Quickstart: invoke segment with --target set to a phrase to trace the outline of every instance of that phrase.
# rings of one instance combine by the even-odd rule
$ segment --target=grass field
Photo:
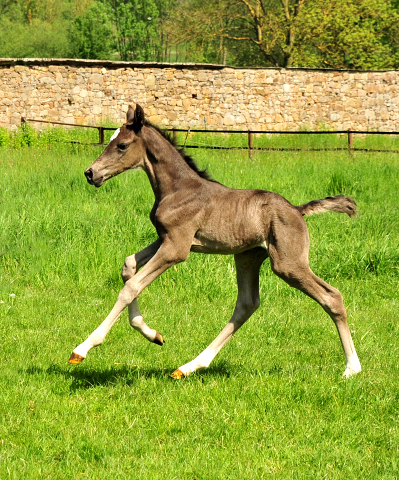
[[[341,377],[346,364],[338,336],[330,319],[315,302],[289,287],[272,274],[267,260],[261,272],[261,307],[216,358],[209,369],[177,382],[169,377],[172,371],[201,352],[225,325],[233,311],[236,293],[234,263],[231,257],[195,255],[166,272],[142,293],[139,304],[146,321],[167,339],[163,348],[149,343],[128,326],[126,311],[102,345],[92,351],[79,367],[66,364],[71,352],[106,317],[122,285],[120,273],[124,258],[157,238],[148,218],[154,197],[144,172],[127,172],[97,189],[87,184],[82,172],[101,151],[97,148],[33,146],[29,148],[0,150],[0,361],[0,479],[204,479],[399,479],[399,194],[399,156],[394,154],[350,154],[338,152],[255,153],[250,161],[246,153],[198,151],[194,155],[201,167],[207,167],[214,178],[234,188],[256,187],[278,192],[295,204],[339,193],[352,195],[361,210],[355,219],[332,213],[310,217],[307,221],[311,238],[310,264],[315,272],[342,292],[348,312],[348,320],[364,371],[347,381]]]

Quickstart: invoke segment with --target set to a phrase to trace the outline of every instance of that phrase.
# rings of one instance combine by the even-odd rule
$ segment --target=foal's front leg
[[[131,256],[126,258],[122,271],[122,278],[125,283],[136,274],[136,272],[152,258],[160,247],[161,243],[160,238],[145,249]],[[159,345],[163,345],[164,340],[161,334],[157,331],[149,327],[144,321],[139,308],[137,299],[134,299],[132,303],[128,305],[129,317],[129,322],[132,327],[133,328],[141,333],[149,341]]]
[[[156,344],[162,346],[165,342],[162,336],[157,330],[153,329],[146,324],[142,316],[138,305],[137,298],[128,306],[129,316],[129,322],[132,327],[136,330],[140,332],[145,338],[151,342]]]
[[[137,273],[125,279],[125,285],[119,294],[118,299],[110,313],[97,329],[93,331],[87,339],[74,350],[69,360],[69,363],[77,364],[84,360],[89,350],[96,346],[102,344],[109,331],[117,320],[124,309],[135,301],[144,288],[150,284],[156,277],[163,273],[166,269],[182,260],[180,255],[178,255],[172,245],[168,244],[161,244],[161,240],[158,240],[137,254],[138,260],[135,270],[147,261],[146,265]],[[145,337],[147,332],[144,325],[150,330],[142,320],[141,326],[137,315],[136,302],[132,308],[132,326],[142,332]],[[151,340],[155,343],[160,343],[162,337],[158,334],[160,339],[155,337]]]

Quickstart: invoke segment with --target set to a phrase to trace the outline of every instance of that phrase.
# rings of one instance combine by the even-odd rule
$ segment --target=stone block
[[[223,125],[230,126],[234,125],[235,123],[235,117],[229,112],[225,114],[223,120]]]
[[[45,84],[54,84],[56,83],[54,78],[53,77],[45,76],[40,78],[40,83]]]

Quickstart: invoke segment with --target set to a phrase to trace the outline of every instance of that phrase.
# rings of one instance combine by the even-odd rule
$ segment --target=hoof
[[[85,357],[82,356],[73,352],[69,360],[68,359],[68,363],[73,364],[77,364],[81,363],[84,359]]]
[[[351,357],[347,363],[345,372],[343,373],[344,377],[348,378],[360,372],[361,370],[361,365],[358,358],[354,355],[355,356]]]
[[[178,369],[174,371],[171,375],[172,378],[177,379],[179,380],[184,378],[185,376],[183,372],[179,369]]]
[[[345,378],[349,378],[355,375],[361,371],[361,368],[355,369],[350,368],[346,368],[346,369],[343,375]]]
[[[156,335],[153,341],[153,343],[157,344],[158,345],[162,346],[165,342],[162,336],[159,332],[156,331]]]

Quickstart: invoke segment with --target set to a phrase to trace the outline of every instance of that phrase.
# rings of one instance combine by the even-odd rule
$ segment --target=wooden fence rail
[[[369,151],[371,149],[364,149],[354,148],[353,143],[353,135],[399,135],[399,132],[387,131],[359,131],[350,129],[346,130],[338,130],[332,131],[328,130],[322,131],[281,131],[249,130],[226,130],[204,129],[178,128],[167,128],[166,131],[172,132],[176,141],[178,132],[187,132],[186,140],[189,133],[214,133],[237,134],[246,134],[248,141],[247,146],[237,147],[220,146],[192,145],[179,145],[179,147],[205,149],[227,149],[231,150],[238,149],[247,149],[250,156],[254,150],[279,150],[283,151],[302,150],[293,148],[282,148],[254,147],[253,140],[255,134],[267,134],[271,135],[275,134],[294,135],[316,135],[343,134],[347,135],[347,148],[350,152],[354,150]],[[99,134],[99,141],[97,145],[104,145],[105,130],[115,131],[116,127],[111,127],[88,125],[75,124],[37,119],[33,119],[22,117],[20,123],[35,122],[75,127],[92,128],[97,129]],[[376,150],[372,149],[372,151],[383,151],[395,153],[399,153],[399,150]],[[332,148],[320,148],[318,149],[308,149],[311,150],[332,150]]]

